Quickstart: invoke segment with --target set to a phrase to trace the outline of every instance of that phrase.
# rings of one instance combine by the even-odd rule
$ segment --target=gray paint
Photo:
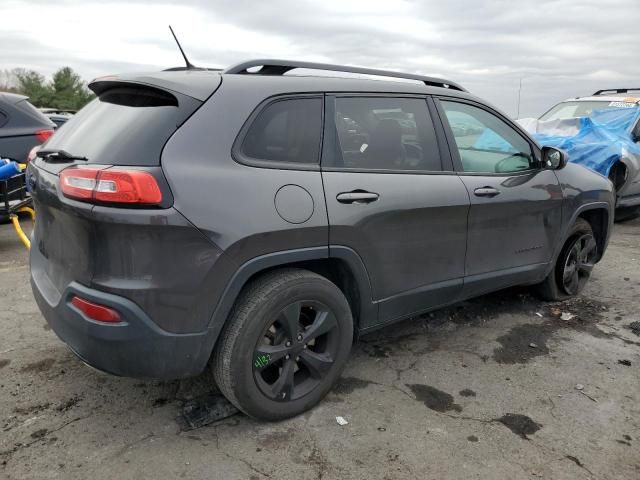
[[[606,245],[612,219],[613,195],[609,180],[573,164],[558,172],[543,169],[510,175],[464,175],[457,172],[350,172],[311,166],[281,169],[275,164],[246,165],[231,156],[235,140],[253,111],[266,100],[280,95],[354,92],[373,94],[409,94],[427,98],[444,90],[422,84],[334,78],[214,74],[223,81],[209,87],[216,92],[174,133],[163,148],[160,167],[149,168],[160,182],[169,204],[159,209],[128,209],[82,204],[62,197],[57,191],[56,174],[61,167],[36,161],[28,171],[38,182],[34,200],[42,221],[36,223],[32,254],[32,274],[36,290],[57,291],[60,297],[72,282],[83,284],[99,299],[104,293],[137,305],[164,335],[202,335],[198,350],[210,352],[239,292],[250,278],[264,270],[298,262],[340,260],[353,275],[360,331],[366,331],[408,316],[506,286],[540,281],[549,271],[576,216],[586,209],[598,209],[606,214],[602,250]],[[446,165],[457,163],[433,103],[429,102],[438,137],[437,148]],[[204,367],[206,355],[200,355],[164,373],[159,366],[156,376],[178,376],[176,370],[189,374]],[[339,203],[338,195],[356,190],[377,194],[372,203]],[[185,93],[190,87],[191,75],[171,72],[172,89]],[[497,188],[501,194],[492,198],[473,196],[475,188]],[[55,308],[39,302],[49,318],[68,315]],[[474,101],[491,108],[464,92],[446,91],[447,96]],[[325,135],[323,158],[328,158],[332,138]],[[538,156],[540,147],[524,133]],[[140,342],[155,340],[142,334]],[[153,75],[144,81],[155,82]]]
[[[297,185],[293,185],[289,184],[282,187],[277,191],[274,200],[274,204],[277,212],[284,221],[295,224],[301,224],[310,219],[314,211],[314,203],[311,194],[303,188]]]

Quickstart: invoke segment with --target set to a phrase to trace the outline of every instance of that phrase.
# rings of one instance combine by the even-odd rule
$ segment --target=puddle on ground
[[[523,315],[538,320],[530,325],[518,326],[497,340],[503,345],[494,352],[494,359],[499,363],[525,363],[532,358],[550,353],[546,341],[560,329],[569,329],[587,333],[598,338],[607,338],[613,336],[602,331],[597,327],[597,323],[603,319],[603,313],[609,310],[609,306],[603,302],[583,297],[578,297],[561,302],[551,303],[542,302],[526,288],[515,287],[469,300],[404,321],[402,326],[394,325],[387,327],[360,340],[360,349],[370,357],[383,359],[406,353],[417,355],[423,355],[440,348],[439,342],[431,336],[429,330],[449,328],[453,325],[477,325],[504,315]],[[570,313],[574,316],[569,320],[560,320],[561,313]],[[410,333],[398,334],[398,330],[403,330]],[[628,344],[632,341],[620,338]],[[537,348],[528,346],[533,343]]]
[[[501,417],[493,420],[500,423],[501,423],[508,428],[514,433],[525,439],[528,439],[528,435],[532,435],[538,431],[542,426],[534,421],[528,416],[519,414],[507,413]]]
[[[495,340],[502,345],[494,350],[493,358],[497,363],[508,364],[526,363],[533,358],[549,354],[547,342],[552,335],[562,329],[570,329],[586,333],[599,338],[607,338],[612,336],[598,329],[597,324],[603,318],[601,314],[609,309],[605,303],[589,299],[579,297],[560,303],[541,306],[538,310],[546,320],[538,323],[519,325],[512,328],[504,335],[500,336]],[[568,320],[563,320],[560,316],[564,313],[569,313],[574,316]]]
[[[462,411],[462,407],[459,405],[454,403],[454,399],[452,395],[428,385],[416,384],[407,384],[406,386],[410,388],[415,396],[417,401],[423,402],[425,406],[432,410],[442,413],[449,411],[454,411],[458,412]]]
[[[497,363],[504,364],[508,364],[525,363],[535,357],[548,354],[549,350],[546,343],[549,338],[558,328],[551,324],[526,324],[514,327],[507,333],[497,338],[496,341],[501,344],[501,347],[494,349],[493,358]]]
[[[467,388],[462,390],[459,393],[460,396],[465,397],[476,397],[476,392],[470,389]]]
[[[373,382],[355,377],[341,377],[336,383],[332,389],[332,393],[339,395],[347,395],[352,393],[356,390],[365,388],[373,383]]]

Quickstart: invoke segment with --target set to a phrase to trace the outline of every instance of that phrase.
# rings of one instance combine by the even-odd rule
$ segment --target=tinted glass
[[[7,115],[0,111],[0,127],[4,126],[4,125],[7,121]]]
[[[467,104],[445,101],[441,101],[450,127],[453,133],[464,171],[468,172],[511,173],[530,169],[535,164],[530,144],[512,127],[498,117],[485,110]]]
[[[435,132],[425,99],[354,97],[349,98],[337,98],[335,119],[338,141],[335,164],[332,166],[362,169],[409,170],[438,171],[442,168]]]
[[[322,98],[300,98],[277,101],[267,106],[254,121],[247,132],[242,145],[242,153],[247,157],[262,160],[305,164],[318,163],[321,139],[322,115]]]
[[[139,87],[117,87],[105,91],[65,123],[47,143],[47,149],[62,149],[74,155],[87,157],[90,163],[97,163],[115,165],[158,165],[164,144],[180,125],[201,103],[195,99],[178,94],[170,94],[159,89]]]

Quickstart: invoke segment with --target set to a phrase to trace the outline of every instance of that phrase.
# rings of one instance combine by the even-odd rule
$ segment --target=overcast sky
[[[400,1],[350,0],[264,0],[260,1],[168,0],[130,0],[126,2],[83,0],[0,0],[0,69],[20,67],[36,70],[48,76],[60,66],[70,66],[86,79],[110,73],[159,69],[183,64],[166,25],[172,24],[193,64],[200,66],[225,66],[252,58],[281,58],[329,62],[414,72],[450,78],[515,117],[518,109],[518,85],[522,78],[520,117],[538,115],[553,104],[568,97],[589,94],[600,88],[640,86],[640,0],[404,0]]]

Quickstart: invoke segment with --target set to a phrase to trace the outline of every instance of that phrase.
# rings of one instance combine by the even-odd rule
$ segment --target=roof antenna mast
[[[169,24],[169,28],[181,53],[185,61],[187,71],[188,70],[199,70],[199,68],[194,66],[195,65],[191,64],[186,55],[171,26]]]

